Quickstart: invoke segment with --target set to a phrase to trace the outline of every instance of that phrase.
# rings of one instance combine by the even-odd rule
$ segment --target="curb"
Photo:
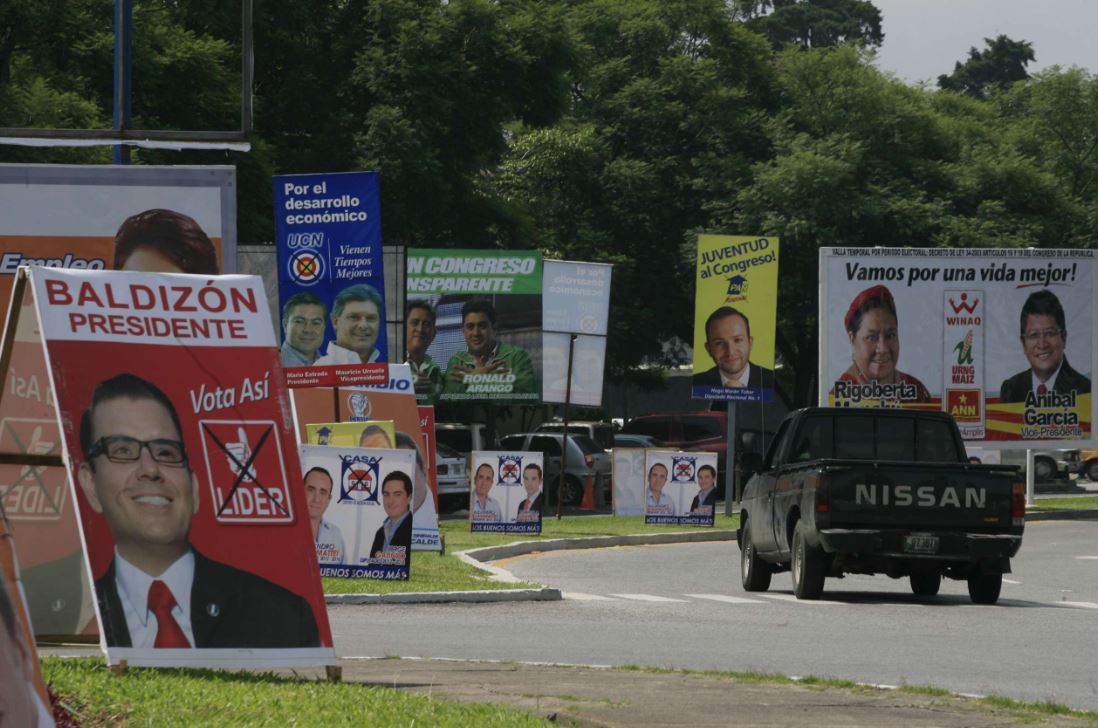
[[[558,601],[563,598],[559,589],[550,588],[522,589],[444,592],[417,592],[378,594],[340,594],[326,595],[326,604],[356,605],[371,604],[445,603],[450,602],[479,603],[534,601]]]
[[[539,552],[616,546],[718,541],[735,540],[736,532],[728,530],[701,532],[682,532],[591,537],[537,541],[525,541],[499,546],[477,548],[457,553],[458,558],[476,568],[489,572],[493,581],[514,582],[520,581],[507,571],[490,565],[487,561]],[[413,592],[378,594],[333,594],[324,596],[327,605],[344,605],[448,603],[478,603],[537,601],[558,601],[564,599],[559,589],[549,587],[538,589],[515,589],[438,592]]]
[[[1059,510],[1037,511],[1027,511],[1025,518],[1026,522],[1035,521],[1064,520],[1098,520],[1098,509],[1081,509],[1077,510]]]

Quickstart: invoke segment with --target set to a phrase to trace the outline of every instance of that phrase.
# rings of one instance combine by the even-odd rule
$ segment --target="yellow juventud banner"
[[[348,447],[359,447],[391,449],[396,447],[394,420],[370,420],[349,422],[306,424],[307,440],[308,444]]]
[[[701,235],[698,240],[692,393],[693,398],[710,400],[767,401],[773,398],[779,242],[776,237]]]

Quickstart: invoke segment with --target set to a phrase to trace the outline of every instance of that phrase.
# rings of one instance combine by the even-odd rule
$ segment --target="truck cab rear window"
[[[788,462],[804,462],[824,458],[937,462],[959,462],[961,458],[949,424],[945,421],[878,417],[868,412],[864,415],[844,415],[837,431],[835,418],[823,416],[805,418],[788,452]]]

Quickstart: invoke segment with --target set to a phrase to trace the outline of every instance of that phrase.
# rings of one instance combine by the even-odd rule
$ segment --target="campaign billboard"
[[[1090,387],[1096,353],[1094,294],[1097,270],[1094,250],[1006,249],[824,248],[820,252],[820,402],[843,406],[881,406],[948,411],[954,417],[966,442],[1001,449],[1076,445],[1093,440],[1094,405]]]
[[[315,442],[308,435],[309,424],[326,424],[332,434],[337,428],[346,433],[347,443],[364,446],[377,446],[372,442],[365,442],[363,437],[374,429],[375,424],[391,422],[394,426],[393,443],[395,447],[416,451],[413,509],[415,515],[412,546],[413,550],[441,551],[442,545],[438,524],[437,483],[431,476],[429,435],[423,431],[420,413],[415,399],[410,370],[407,365],[381,365],[387,372],[385,384],[371,387],[347,387],[334,391],[328,388],[294,389],[292,398],[301,443]]]
[[[588,406],[601,406],[605,364],[612,266],[607,264],[548,260],[544,262],[543,288],[543,324],[542,349],[543,353],[542,398],[544,402],[569,403]],[[569,355],[572,359],[571,378],[568,373]]]
[[[236,242],[235,168],[228,166],[0,165],[0,305],[7,306],[14,274],[20,265],[96,270],[125,269],[204,274],[235,272]]]
[[[492,401],[535,402],[540,399],[542,257],[539,251],[408,249],[406,272],[407,279],[405,317],[407,340],[407,361],[411,365],[419,403],[427,405],[443,401],[474,402]],[[418,321],[425,318],[426,331]]]
[[[473,451],[471,457],[470,530],[478,532],[540,533],[545,500],[544,485],[543,453],[516,451]]]
[[[302,445],[300,450],[302,474],[307,499],[308,513],[321,575],[329,577],[404,580],[409,579],[412,545],[412,480],[416,466],[416,454],[410,450],[352,447],[333,445]]]
[[[276,344],[261,280],[255,277],[31,269],[29,274],[47,354],[57,413],[90,576],[95,587],[102,646],[110,663],[157,666],[277,666],[334,664],[335,657],[308,518],[287,392],[280,378]]]
[[[290,387],[381,383],[380,368],[359,365],[387,362],[385,295],[380,218],[379,175],[374,171],[274,176],[273,180],[281,331],[280,357]]]
[[[717,453],[671,451],[647,449],[645,455],[644,511],[646,524],[669,524],[710,526],[714,525],[716,499]]]
[[[77,635],[95,636],[96,632],[93,591],[84,568],[80,536],[66,469],[61,463],[62,444],[32,292],[27,287],[20,303],[14,301],[11,313],[15,326],[7,379],[8,384],[0,401],[0,452],[11,455],[56,456],[56,464],[0,464],[0,505],[16,537],[23,583],[36,635],[61,639]]]
[[[19,563],[3,509],[0,509],[0,666],[0,718],[5,726],[27,726],[45,728],[54,726],[47,688],[40,669],[28,607],[21,588]]]
[[[693,376],[691,383],[692,395],[694,399],[739,401],[769,401],[773,399],[778,281],[779,238],[752,236],[699,235],[697,249]]]

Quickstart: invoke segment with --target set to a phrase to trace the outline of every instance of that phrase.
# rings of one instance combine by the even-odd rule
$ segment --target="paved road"
[[[1098,709],[1098,522],[1040,522],[1029,524],[1022,550],[997,607],[971,605],[963,582],[945,582],[937,599],[914,598],[906,582],[880,577],[852,577],[828,581],[823,601],[799,602],[793,598],[788,574],[777,574],[769,594],[745,594],[739,584],[737,547],[730,543],[603,549],[520,557],[504,564],[517,576],[564,589],[566,600],[553,603],[331,607],[330,614],[341,656],[423,656],[611,665],[632,664],[700,669],[747,670],[836,677],[878,684],[926,684],[961,692],[1055,701],[1079,708]]]

